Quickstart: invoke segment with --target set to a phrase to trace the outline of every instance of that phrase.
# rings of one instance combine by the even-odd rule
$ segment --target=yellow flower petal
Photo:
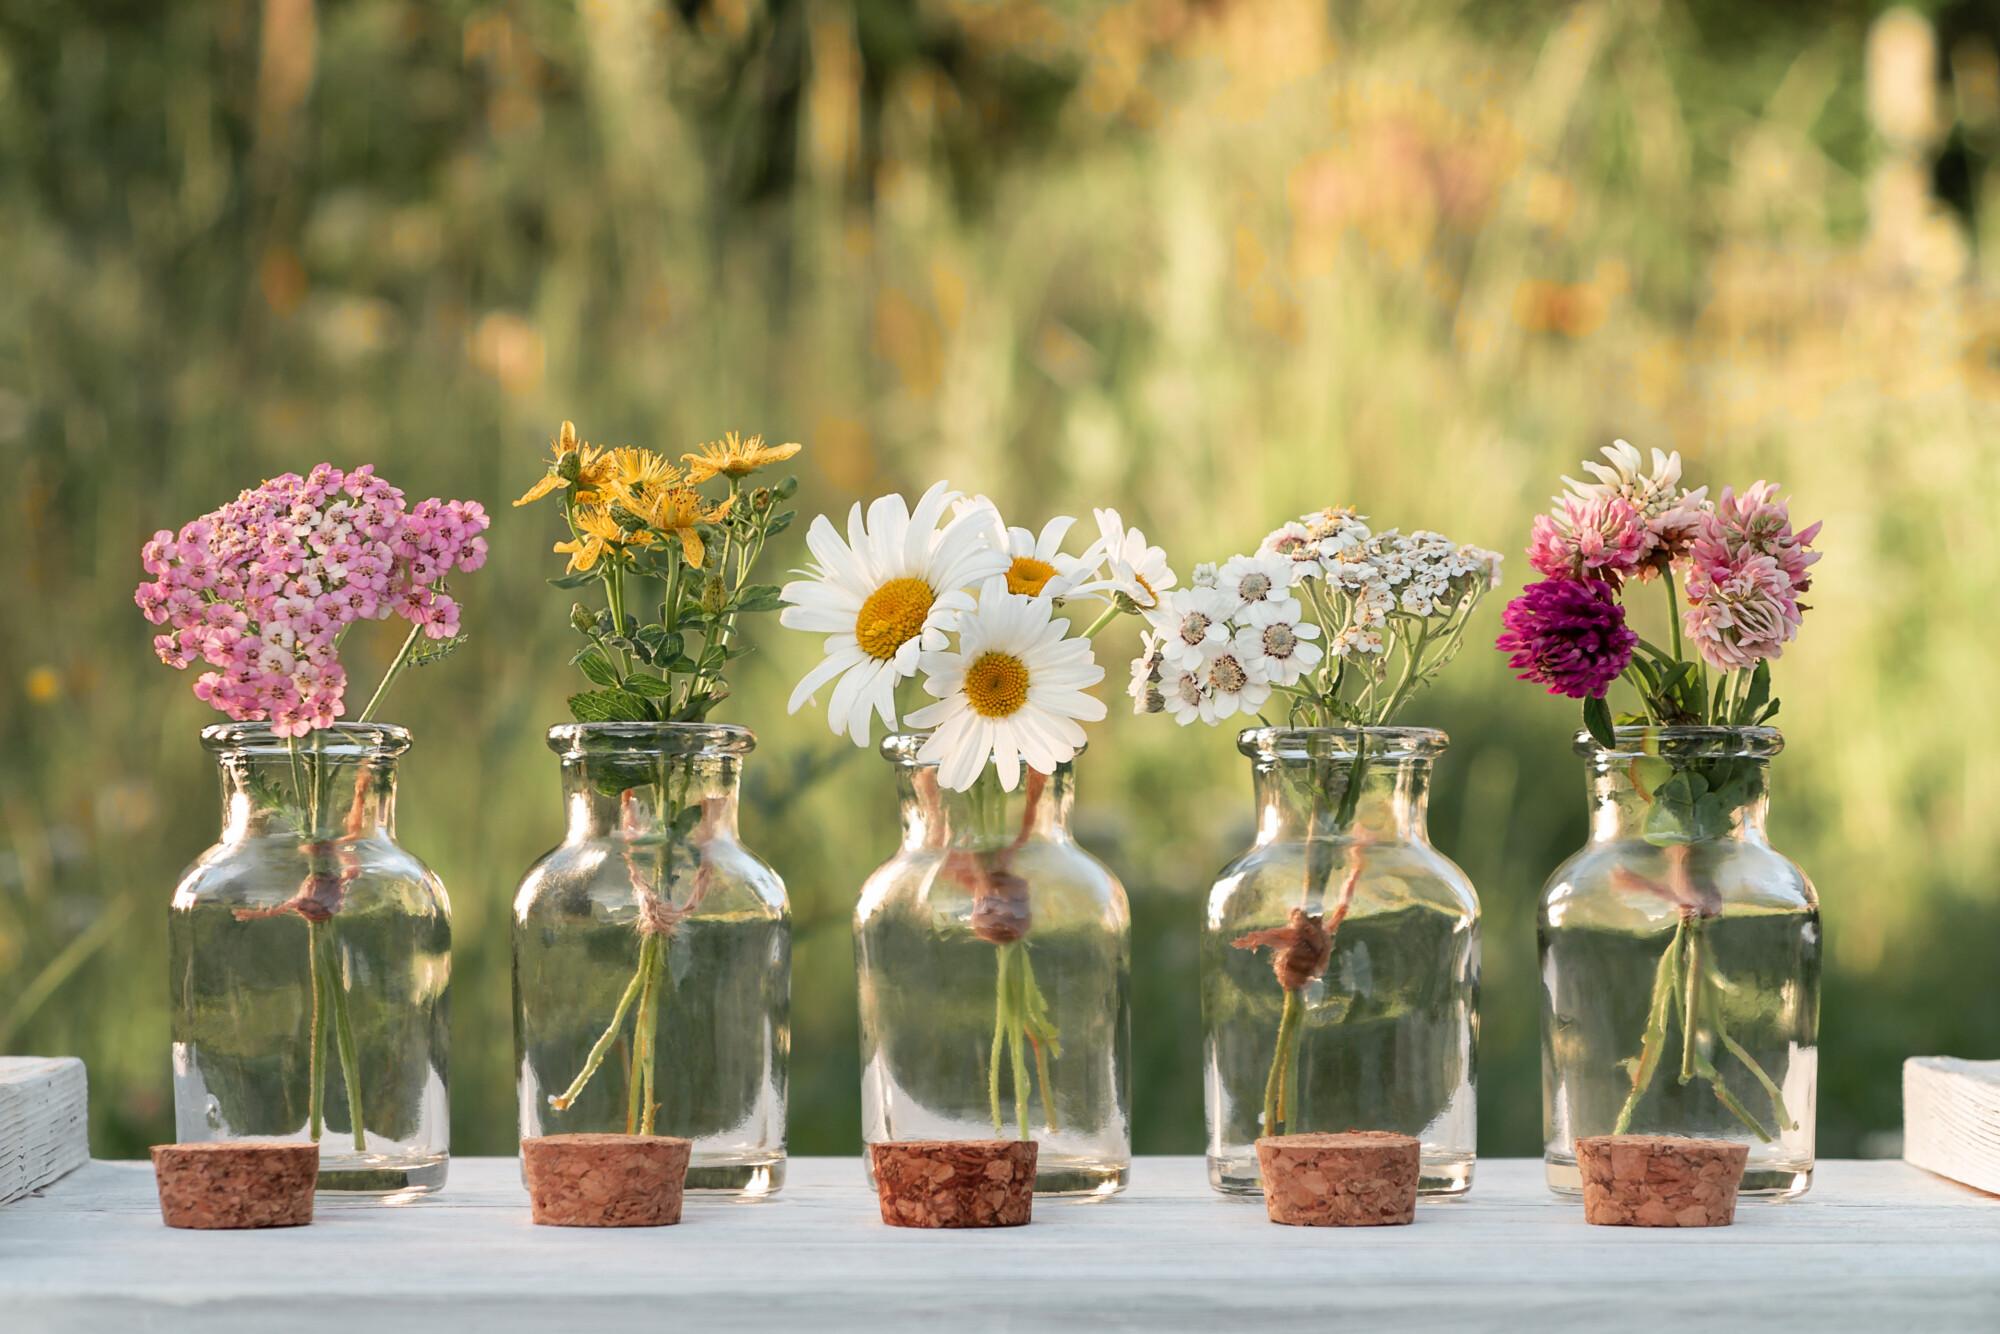
[[[563,479],[552,471],[544,475],[526,494],[512,504],[516,507],[525,506],[545,496],[564,485]]]

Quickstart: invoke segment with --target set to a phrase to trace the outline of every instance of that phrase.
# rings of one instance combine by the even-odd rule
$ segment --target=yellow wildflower
[[[612,486],[618,491],[631,493],[642,497],[680,482],[682,478],[680,470],[661,456],[640,448],[622,447],[612,451]]]
[[[553,442],[554,454],[546,474],[522,497],[513,504],[517,507],[527,505],[557,490],[576,485],[574,497],[578,504],[593,504],[601,499],[601,491],[614,477],[615,458],[613,452],[600,450],[578,439],[572,422],[564,421],[558,438]]]
[[[795,442],[779,446],[765,446],[761,434],[744,441],[735,431],[729,431],[723,440],[703,445],[701,454],[683,454],[683,462],[688,465],[688,480],[698,484],[719,474],[739,478],[768,465],[788,459],[800,451],[801,446]]]
[[[705,544],[694,526],[699,523],[720,521],[730,512],[732,500],[727,498],[714,505],[691,486],[674,483],[646,497],[628,490],[620,492],[621,503],[644,520],[651,529],[678,536],[687,559],[692,566],[700,569],[705,562]]]
[[[649,545],[653,542],[653,534],[644,530],[626,531],[611,515],[607,507],[579,507],[574,516],[578,534],[576,540],[556,544],[553,549],[556,553],[569,553],[571,558],[568,567],[569,571],[588,571],[605,555],[621,552],[625,547]]]

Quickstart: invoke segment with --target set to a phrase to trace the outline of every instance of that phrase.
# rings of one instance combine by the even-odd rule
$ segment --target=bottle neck
[[[617,753],[566,754],[563,759],[563,780],[569,841],[675,839],[702,845],[717,839],[737,840],[740,762],[735,755],[624,751]]]
[[[224,844],[265,837],[285,837],[313,843],[395,837],[396,760],[408,742],[400,730],[334,727],[293,739],[277,738],[264,728],[210,728],[203,736],[217,757],[221,780],[223,819],[220,839]]]
[[[1590,840],[1595,843],[1642,840],[1661,846],[1729,841],[1765,844],[1768,803],[1768,759],[1740,755],[1678,756],[1633,755],[1598,751],[1591,755],[1588,788],[1592,812]]]
[[[1312,757],[1268,755],[1256,757],[1254,772],[1258,843],[1364,839],[1370,842],[1428,842],[1427,809],[1432,760],[1408,755],[1363,758],[1358,765],[1352,755]]]
[[[956,792],[941,787],[936,764],[898,762],[898,782],[902,811],[903,847],[908,851],[948,849],[992,854],[1033,842],[1070,842],[1069,818],[1073,799],[1073,772],[1070,764],[1061,764],[1051,776],[1023,767],[1021,780],[1011,792],[1002,790],[990,766],[968,791]]]

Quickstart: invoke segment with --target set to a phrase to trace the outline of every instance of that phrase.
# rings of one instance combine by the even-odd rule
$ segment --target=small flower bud
[[[574,485],[581,474],[581,453],[571,450],[562,453],[555,467],[556,475],[569,485]]]
[[[787,500],[797,492],[799,484],[797,475],[788,475],[774,488],[772,493],[775,500],[780,501]]]
[[[712,615],[721,615],[727,604],[727,591],[723,580],[718,577],[706,581],[702,589],[700,601],[704,610]]]
[[[757,488],[751,494],[751,505],[754,511],[761,513],[768,511],[772,503],[772,491],[768,488]]]
[[[575,603],[572,608],[570,619],[572,627],[580,633],[588,634],[597,629],[599,623],[598,615],[580,603]]]

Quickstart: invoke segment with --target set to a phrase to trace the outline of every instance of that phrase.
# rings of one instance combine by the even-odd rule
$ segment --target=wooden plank
[[[586,1328],[978,1331],[1102,1327],[1156,1330],[1390,1328],[1398,1332],[1755,1330],[1768,1334],[1887,1329],[1992,1333],[2000,1323],[2000,1201],[1897,1163],[1824,1162],[1812,1193],[1787,1205],[1745,1204],[1733,1229],[1668,1232],[1586,1227],[1579,1207],[1547,1193],[1538,1161],[1483,1161],[1468,1199],[1421,1208],[1413,1227],[1346,1230],[1285,1229],[1266,1223],[1260,1205],[1227,1201],[1207,1190],[1200,1159],[1140,1159],[1127,1195],[1094,1204],[1039,1204],[1031,1227],[998,1232],[916,1233],[882,1227],[857,1160],[793,1159],[785,1193],[764,1204],[693,1203],[679,1228],[593,1232],[531,1226],[513,1159],[456,1160],[440,1196],[397,1207],[324,1207],[312,1228],[250,1233],[174,1233],[161,1226],[146,1164],[98,1162],[0,1216],[0,1322],[10,1334],[116,1329],[304,1334],[466,1329],[486,1334],[540,1334]]]
[[[88,1161],[87,1081],[83,1063],[76,1058],[0,1057],[0,1206],[48,1185]]]

